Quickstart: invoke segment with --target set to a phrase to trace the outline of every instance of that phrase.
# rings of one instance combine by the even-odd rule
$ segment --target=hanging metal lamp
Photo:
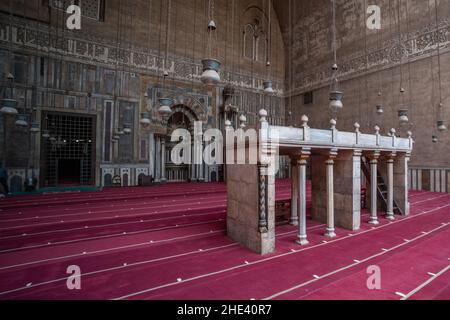
[[[10,73],[9,72],[6,78],[9,86],[10,93],[9,97],[1,100],[0,102],[1,110],[0,108],[0,113],[7,115],[16,115],[18,114],[17,105],[18,104],[17,100],[13,99],[13,90],[14,76]]]
[[[221,65],[220,61],[212,58],[213,54],[212,55],[213,47],[213,39],[212,35],[217,30],[217,26],[213,18],[214,14],[213,13],[213,4],[211,0],[209,2],[209,15],[210,19],[207,27],[208,35],[208,47],[209,57],[202,60],[203,70],[203,74],[202,72],[201,79],[202,83],[208,86],[216,86],[221,80],[219,73]]]
[[[160,98],[159,100],[160,108],[158,109],[158,113],[161,115],[164,120],[168,118],[172,112],[171,106],[173,105],[173,99],[169,98]]]
[[[27,115],[22,114],[18,114],[17,116],[17,120],[15,121],[15,125],[19,127],[26,127],[28,126]]]
[[[437,122],[437,127],[440,132],[442,132],[447,131],[447,127],[444,122],[445,121],[440,120],[438,121]]]
[[[38,122],[32,122],[31,126],[30,131],[32,134],[37,134],[40,130],[40,126]]]
[[[217,27],[214,20],[210,20],[210,22],[208,24],[208,30],[210,31],[214,31],[218,28]]]
[[[376,106],[376,111],[378,115],[380,115],[384,114],[384,107],[382,103],[381,103]],[[381,97],[382,97],[382,93],[381,90],[378,94],[378,98],[379,96],[380,100],[382,100]]]
[[[376,107],[376,111],[378,115],[380,115],[384,114],[384,109],[383,105],[377,105]]]
[[[443,120],[439,120],[438,122],[437,120],[437,126],[439,131],[442,132],[447,131],[447,126],[446,126],[444,121]],[[439,104],[439,108],[440,112],[442,110],[444,106],[442,102],[440,102]],[[441,114],[441,112],[438,113]]]
[[[332,89],[330,92],[329,98],[330,102],[329,106],[331,110],[335,113],[336,113],[343,109],[343,105],[342,101],[344,93],[338,90],[338,79],[337,77],[338,67],[336,63],[334,63],[332,67],[333,78],[332,81]]]
[[[334,90],[330,92],[330,102],[329,106],[330,108],[333,112],[337,112],[343,109],[343,105],[342,101],[343,97],[343,92],[336,90]]]
[[[273,82],[270,80],[268,80],[263,82],[264,92],[267,94],[273,94],[274,92],[273,86]]]
[[[202,62],[203,68],[203,72],[201,76],[201,80],[205,85],[210,86],[214,86],[220,83],[221,79],[219,73],[221,65],[221,63],[219,60],[215,59],[207,58],[209,59],[203,59]]]
[[[334,91],[330,92],[330,109],[335,112],[339,112],[338,111],[343,109],[343,105],[342,100],[343,96],[343,92],[337,91]]]
[[[123,126],[123,132],[128,135],[129,134],[131,134],[132,130],[132,125],[129,123],[124,123]]]
[[[439,140],[437,136],[435,135],[433,135],[432,138],[432,142],[434,143],[438,143]]]
[[[146,126],[150,125],[151,124],[150,115],[148,112],[145,112],[141,114],[141,119],[140,121],[141,125]]]
[[[407,109],[402,109],[398,111],[399,120],[400,124],[407,124],[409,122],[408,111]]]
[[[18,114],[17,107],[17,100],[11,99],[2,99],[0,103],[1,103],[1,106],[0,113],[8,115],[16,115]]]

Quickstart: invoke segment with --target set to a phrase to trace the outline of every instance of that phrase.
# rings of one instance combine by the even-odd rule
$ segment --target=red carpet
[[[179,183],[147,188],[124,188],[82,193],[77,192],[15,197],[0,201],[0,299],[280,299],[450,299],[449,265],[450,251],[449,241],[450,195],[424,192],[411,193],[412,215],[406,218],[398,217],[392,224],[380,217],[381,224],[375,228],[368,224],[368,214],[364,211],[362,228],[358,233],[337,229],[338,238],[324,242],[324,226],[308,219],[309,246],[301,247],[295,244],[296,228],[286,225],[277,227],[277,252],[269,256],[261,257],[236,244],[226,237],[226,187],[222,184],[183,184]],[[67,267],[71,265],[79,265],[82,272],[81,282],[82,290],[67,290]],[[365,270],[373,264],[381,268],[381,290],[369,290],[366,285],[368,276]],[[290,186],[288,181],[279,181],[277,185],[277,200],[290,200]]]

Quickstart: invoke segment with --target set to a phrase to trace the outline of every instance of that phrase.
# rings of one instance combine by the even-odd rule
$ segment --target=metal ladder
[[[386,184],[379,170],[377,172],[377,183],[378,197],[380,201],[381,199],[382,205],[384,210],[387,211],[388,201],[388,189]],[[369,183],[370,185],[371,183],[371,171],[369,166],[370,166],[366,161],[362,161],[362,163],[361,167],[364,174]],[[394,213],[399,213],[397,214],[403,215],[403,211],[400,208],[394,198]]]

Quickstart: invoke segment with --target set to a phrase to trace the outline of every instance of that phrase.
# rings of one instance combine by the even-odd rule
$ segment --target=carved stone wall
[[[360,122],[362,132],[374,132],[373,128],[377,123],[385,134],[393,126],[404,136],[407,130],[412,130],[416,141],[415,149],[410,165],[422,167],[450,167],[450,137],[448,133],[439,134],[440,143],[436,144],[431,143],[433,133],[437,135],[436,124],[438,118],[450,123],[450,70],[447,66],[450,62],[450,1],[379,0],[373,3],[366,0],[337,0],[337,39],[340,86],[344,94],[344,109],[338,116],[338,128],[351,131],[355,121]],[[291,124],[299,126],[301,116],[306,113],[315,127],[328,128],[331,115],[328,98],[332,63],[331,38],[332,15],[330,0],[304,1],[291,1],[291,16],[289,16],[289,0],[283,0],[274,2],[279,17],[284,16],[281,26],[286,47],[286,113],[292,116]],[[380,31],[366,29],[366,21],[369,15],[364,13],[370,3],[380,5],[382,17]],[[438,117],[439,96],[438,89],[438,66],[437,51],[438,45],[441,55],[441,73],[444,109]],[[400,127],[397,112],[401,108],[409,109],[411,125]],[[313,103],[304,104],[304,94],[313,90]],[[382,116],[377,116],[375,107],[383,103],[386,113]],[[438,3],[438,28],[435,22],[435,3]],[[402,99],[399,92],[401,84],[407,91]],[[377,95],[381,90],[382,98]]]
[[[275,123],[284,123],[284,67],[283,44],[277,18],[272,9],[272,23],[269,29],[267,11],[262,2],[254,0],[237,1],[219,0],[214,0],[214,16],[218,27],[214,56],[222,61],[221,77],[222,81],[218,88],[210,90],[201,84],[200,77],[202,72],[201,59],[206,58],[206,0],[172,0],[170,31],[166,42],[167,20],[167,0],[137,0],[129,1],[109,0],[100,2],[105,4],[103,16],[98,19],[82,18],[82,30],[69,31],[64,27],[67,16],[62,10],[49,8],[49,1],[0,1],[0,95],[5,96],[6,76],[10,72],[15,76],[14,97],[19,101],[19,111],[29,114],[35,108],[38,122],[42,111],[48,110],[91,114],[98,117],[97,142],[96,185],[104,185],[105,177],[100,167],[117,166],[124,170],[137,166],[141,169],[154,166],[156,148],[150,144],[152,134],[165,134],[158,111],[157,100],[163,92],[174,98],[176,105],[183,105],[192,110],[205,127],[220,127],[222,120],[220,113],[224,86],[233,84],[238,94],[233,98],[241,103],[239,112],[248,114],[249,122],[257,123],[257,113],[265,101],[270,114],[269,120]],[[259,18],[265,37],[270,29],[272,36],[271,72],[268,76],[265,59],[258,59],[250,64],[243,56],[243,29],[248,20]],[[266,101],[262,94],[263,82],[270,76],[278,95]],[[123,109],[132,105],[132,119],[126,119],[131,128],[131,134],[126,136],[118,134],[123,127],[126,113]],[[29,156],[24,143],[22,149],[12,144],[10,149],[16,150],[17,157],[23,160],[19,166],[26,168]],[[168,80],[164,89],[161,77],[166,45],[168,49]],[[139,123],[141,112],[150,111],[152,124],[144,129]],[[40,163],[40,139],[36,139],[31,163]],[[137,183],[133,172],[127,175],[129,184]]]

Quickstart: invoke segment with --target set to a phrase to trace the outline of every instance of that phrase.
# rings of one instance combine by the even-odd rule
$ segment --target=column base
[[[387,213],[386,218],[386,219],[390,221],[394,221],[395,219],[395,217],[393,213]]]
[[[291,218],[289,223],[290,223],[291,226],[298,226],[299,222],[300,221],[296,218],[297,219]]]
[[[160,183],[166,183],[167,181],[167,179],[166,178],[162,178],[160,181]]]
[[[379,225],[379,222],[377,218],[371,218],[369,222],[369,224],[375,225]]]
[[[333,238],[337,236],[335,232],[335,229],[333,229],[327,228],[327,230],[325,234],[325,237],[329,238]]]
[[[309,243],[309,241],[308,241],[306,236],[299,236],[297,241],[295,242],[298,244],[302,246],[308,245]]]

